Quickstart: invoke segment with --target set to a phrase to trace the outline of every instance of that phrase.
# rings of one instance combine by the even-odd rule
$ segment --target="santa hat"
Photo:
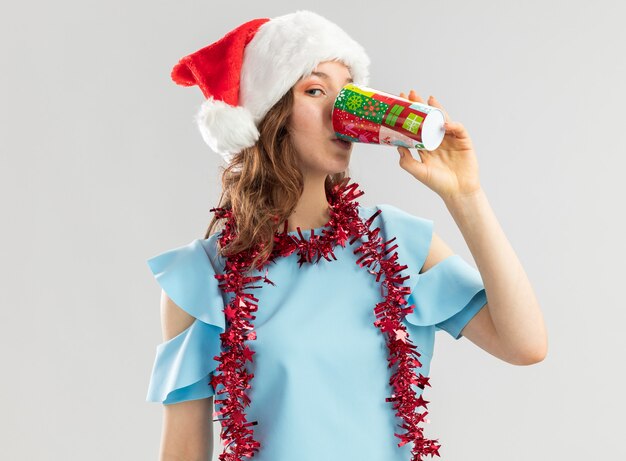
[[[337,25],[313,12],[302,10],[273,18],[260,18],[249,21],[236,28],[214,43],[182,58],[172,70],[171,76],[176,83],[185,86],[199,85],[206,99],[202,104],[195,118],[196,122],[205,142],[228,162],[234,154],[247,147],[253,146],[259,137],[258,125],[265,115],[302,76],[309,75],[320,62],[335,60],[343,62],[350,70],[355,84],[368,85],[370,60],[362,47]]]

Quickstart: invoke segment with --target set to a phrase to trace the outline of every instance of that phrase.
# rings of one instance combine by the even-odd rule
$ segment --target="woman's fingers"
[[[425,102],[422,97],[417,94],[412,88],[407,96],[404,92],[400,92],[400,97],[413,101],[429,105],[435,107],[439,109],[443,112],[444,116],[446,122],[452,122],[447,112],[440,103],[433,95],[429,96],[428,101],[429,102]]]
[[[409,99],[412,99],[410,100],[418,102],[420,103],[424,103],[424,101],[421,96],[420,96],[413,90],[411,90],[409,94]]]
[[[409,100],[421,103],[425,103],[422,97],[417,94],[412,88],[407,96],[404,92],[401,92],[399,96],[405,99],[409,99]]]
[[[444,116],[446,122],[450,122],[451,120],[447,112],[439,102],[434,96],[430,96],[428,104],[439,109],[443,112]]]

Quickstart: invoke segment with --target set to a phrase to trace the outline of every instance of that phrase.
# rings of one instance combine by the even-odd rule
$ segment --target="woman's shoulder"
[[[224,266],[226,261],[224,257],[220,255],[219,250],[218,242],[221,232],[222,231],[216,231],[207,238],[199,239],[199,243],[201,244],[207,255],[212,265],[215,269],[215,271],[219,273]]]
[[[429,251],[432,241],[434,221],[430,219],[410,213],[392,204],[381,203],[375,205],[359,207],[360,217],[366,221],[372,219],[369,229],[373,230],[379,228],[381,237],[385,242],[394,239],[390,246],[397,245],[400,263],[408,265],[410,271],[417,275],[423,266]]]
[[[369,206],[361,205],[358,206],[359,215],[363,218],[367,219],[376,214],[373,223],[383,223],[388,226],[409,226],[413,228],[420,228],[428,231],[432,229],[434,223],[431,219],[408,212],[397,206],[386,203],[381,203]]]
[[[205,271],[219,272],[224,263],[218,251],[217,242],[219,236],[217,232],[206,238],[196,238],[185,243],[180,243],[163,250],[147,259],[147,262],[153,272],[158,273],[166,267],[169,269],[175,268],[179,271],[185,270],[191,273],[199,273]]]

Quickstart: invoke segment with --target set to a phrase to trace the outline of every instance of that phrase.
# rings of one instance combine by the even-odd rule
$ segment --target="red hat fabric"
[[[237,105],[239,97],[238,93],[241,69],[245,47],[254,36],[261,24],[267,22],[270,18],[261,18],[252,20],[238,27],[216,42],[197,51],[183,58],[176,64],[171,73],[171,77],[177,84],[185,86],[198,85],[206,98],[218,96],[220,100],[232,105]]]
[[[302,10],[284,16],[254,19],[239,26],[214,43],[184,57],[174,66],[171,75],[175,83],[185,86],[198,85],[206,99],[194,118],[205,142],[228,162],[232,159],[232,155],[247,147],[253,146],[259,137],[258,124],[269,110],[302,76],[309,75],[321,61],[339,60],[349,67],[355,84],[368,85],[370,60],[363,48],[335,24],[313,12]]]

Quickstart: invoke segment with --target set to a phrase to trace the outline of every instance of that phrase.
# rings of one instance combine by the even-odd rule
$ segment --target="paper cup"
[[[441,110],[432,106],[415,102],[371,88],[353,84],[348,84],[342,88],[335,100],[332,116],[333,127],[338,138],[353,142],[381,144],[421,149],[431,151],[440,146],[445,134],[444,122],[446,118]]]

